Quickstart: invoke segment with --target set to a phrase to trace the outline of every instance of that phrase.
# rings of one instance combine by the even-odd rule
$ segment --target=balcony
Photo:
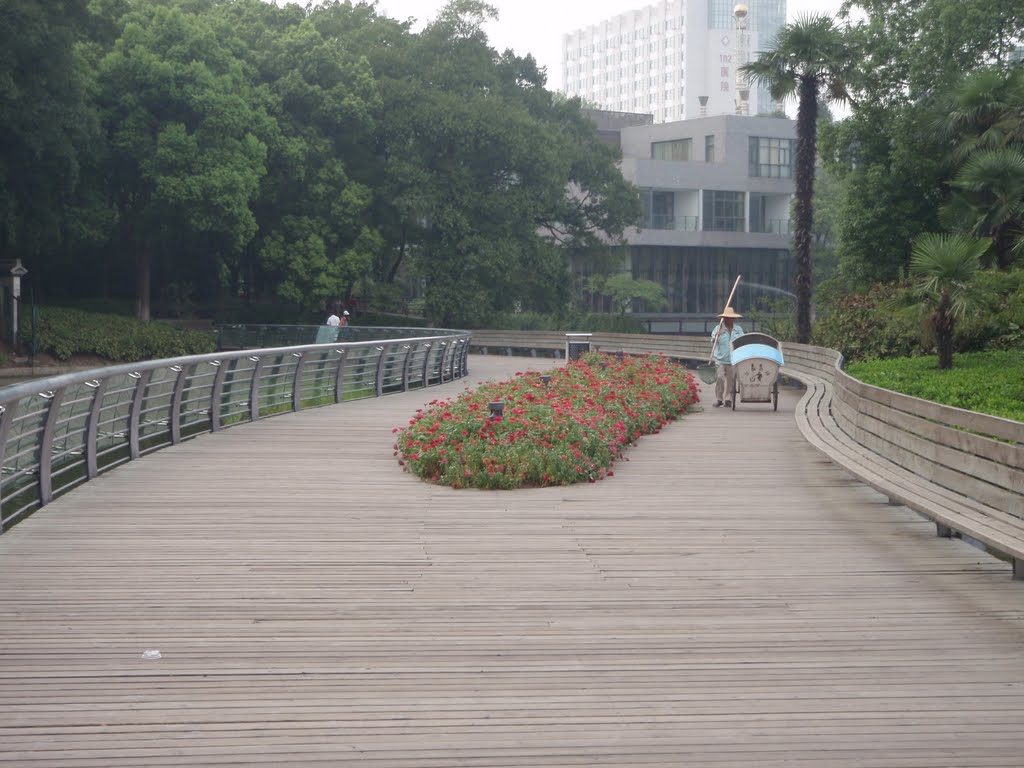
[[[752,223],[750,231],[753,233],[768,234],[787,235],[791,234],[790,219],[766,219],[758,225]]]
[[[642,229],[672,230],[675,231],[698,231],[698,216],[676,216],[673,214],[652,214],[643,222]]]

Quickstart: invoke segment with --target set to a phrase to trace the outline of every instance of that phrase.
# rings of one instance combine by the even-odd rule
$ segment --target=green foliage
[[[991,245],[987,240],[980,241],[962,234],[948,235],[925,233],[916,238],[913,248],[910,269],[913,280],[911,294],[918,305],[928,313],[929,330],[934,336],[941,368],[952,367],[955,322],[978,304],[979,298],[974,290],[973,281],[981,266],[981,258]]]
[[[941,231],[937,213],[950,196],[950,183],[967,154],[984,146],[994,149],[990,127],[1006,139],[1021,122],[1021,116],[1003,108],[1011,103],[1006,85],[1009,57],[1024,33],[1024,17],[1016,4],[998,0],[851,0],[844,5],[850,26],[846,37],[863,52],[862,65],[850,70],[847,84],[854,99],[852,116],[822,133],[821,155],[828,171],[840,178],[836,291],[860,292],[873,282],[894,280],[909,264],[913,240],[922,233]],[[1005,219],[988,210],[981,196],[997,190],[996,178],[984,178],[986,192],[981,195],[966,189],[958,191],[962,204],[947,212],[945,222],[957,230],[999,237],[990,225]],[[992,254],[1005,265],[1009,249],[998,241]],[[1013,201],[1012,186],[1001,182],[1007,204]]]
[[[832,301],[816,324],[814,340],[816,344],[839,350],[847,360],[899,357],[924,354],[921,343],[921,321],[911,319],[892,310],[894,303],[905,303],[910,290],[906,284],[876,284],[864,293],[847,295]]]
[[[216,348],[210,334],[179,329],[159,321],[141,322],[120,315],[98,314],[75,309],[47,307],[39,309],[36,329],[37,351],[50,354],[63,361],[75,354],[97,355],[113,362],[131,362],[213,352]],[[31,329],[26,320],[22,327],[23,338],[29,338]]]
[[[828,175],[836,179],[838,199],[835,203],[836,268],[830,281],[840,293],[865,291],[872,283],[893,281],[908,267],[913,239],[923,231],[938,231],[937,208],[943,196],[941,159],[944,151],[935,132],[926,128],[924,111],[901,107],[881,109],[869,105],[859,107],[850,118],[823,129],[821,149]]]
[[[175,315],[218,304],[283,302],[319,316],[322,303],[364,301],[394,312],[418,296],[434,324],[468,325],[495,311],[556,312],[572,300],[571,254],[604,248],[639,218],[639,200],[616,166],[617,152],[602,142],[576,100],[554,99],[534,58],[494,51],[482,29],[495,10],[475,0],[451,2],[422,31],[378,13],[375,4],[340,2],[278,4],[248,0],[1,0],[0,53],[0,249],[24,260],[32,281],[51,297],[94,295],[136,299],[138,316],[149,317],[152,288]]]
[[[610,296],[613,305],[617,310],[620,316],[624,317],[635,301],[640,301],[646,311],[658,312],[664,309],[668,304],[664,289],[658,284],[649,280],[637,280],[626,274],[616,274],[611,276],[597,275],[590,278],[589,285],[590,290]]]
[[[996,349],[1024,351],[1024,267],[1006,271],[991,269],[980,271],[974,279],[974,289],[983,305],[983,310],[970,313],[956,324],[956,348],[960,351],[980,351],[986,349]]]
[[[852,376],[870,384],[939,403],[1024,422],[1024,356],[1018,351],[991,351],[958,355],[956,367],[946,370],[939,369],[937,356],[900,359],[863,361],[849,364],[846,370]]]
[[[698,389],[691,373],[662,357],[624,358],[592,353],[551,372],[546,385],[538,372],[526,372],[509,381],[484,385],[453,400],[434,401],[426,411],[418,411],[407,427],[393,430],[398,434],[394,449],[400,464],[423,479],[458,488],[504,489],[564,485],[586,481],[593,482],[613,474],[614,463],[641,435],[655,433],[698,401]],[[496,401],[504,403],[504,415],[491,419],[488,403]]]
[[[21,258],[30,265],[36,256],[58,249],[66,210],[64,202],[80,180],[82,153],[87,153],[98,134],[95,110],[88,97],[91,74],[75,49],[76,34],[87,18],[82,0],[0,0],[0,193],[0,259]]]
[[[917,356],[934,351],[934,337],[921,301],[907,281],[877,285],[862,293],[826,297],[823,307],[827,309],[815,327],[815,343],[840,350],[848,360]],[[980,351],[987,349],[1024,349],[1024,269],[1005,271],[987,269],[976,273],[972,279],[971,298],[972,309],[957,320],[954,331],[954,349],[958,352]]]

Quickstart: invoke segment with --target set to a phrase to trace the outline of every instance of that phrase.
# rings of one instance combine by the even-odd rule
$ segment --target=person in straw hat
[[[731,346],[733,341],[744,334],[743,328],[734,322],[743,316],[737,314],[732,306],[727,306],[723,312],[719,315],[721,322],[712,336],[714,341],[713,356],[716,366],[715,394],[716,400],[713,407],[720,407],[724,405],[728,407],[732,405],[732,398],[735,385],[735,374],[731,359]]]

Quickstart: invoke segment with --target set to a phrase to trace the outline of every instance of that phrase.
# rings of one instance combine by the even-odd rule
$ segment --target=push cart
[[[734,340],[731,346],[731,358],[734,370],[734,385],[732,395],[732,407],[734,411],[740,397],[744,403],[772,403],[773,409],[777,411],[778,403],[778,372],[784,361],[779,342],[772,337],[762,333],[747,333]]]

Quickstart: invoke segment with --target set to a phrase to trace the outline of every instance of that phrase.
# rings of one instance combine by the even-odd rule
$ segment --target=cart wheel
[[[776,381],[773,385],[772,395],[773,407],[773,411],[777,411],[778,405],[778,382]]]

